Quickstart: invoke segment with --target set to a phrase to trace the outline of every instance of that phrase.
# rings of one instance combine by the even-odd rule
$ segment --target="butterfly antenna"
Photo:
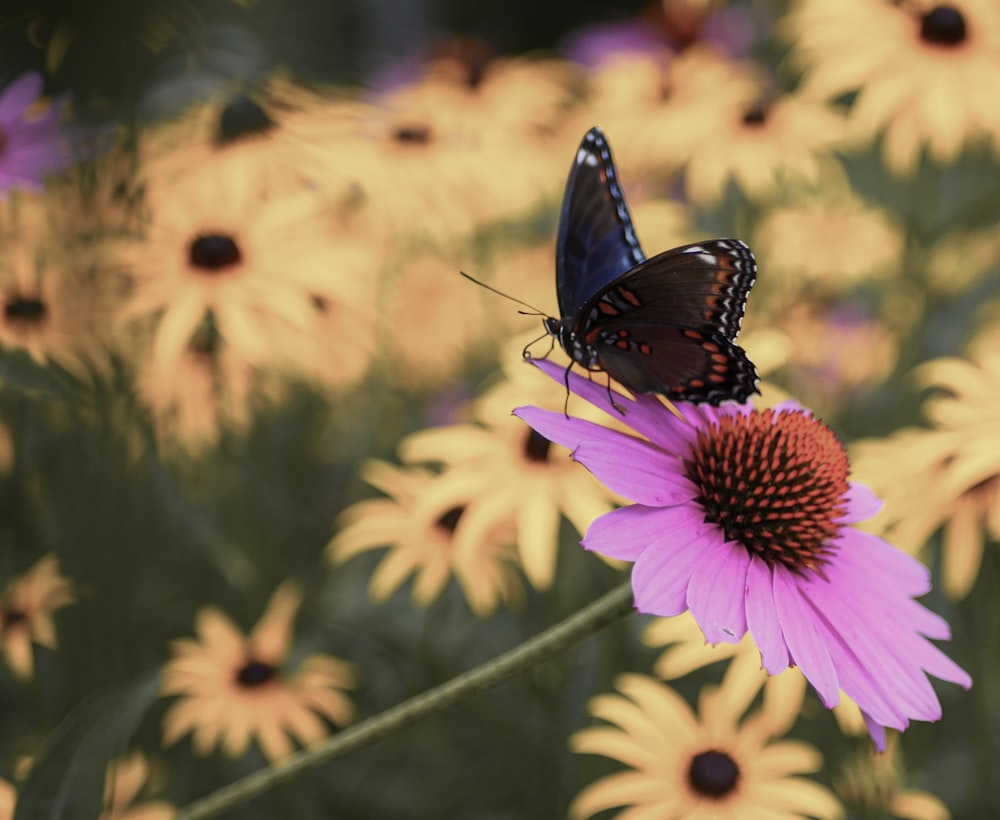
[[[525,315],[535,315],[544,317],[548,315],[544,312],[525,302],[501,291],[488,284],[477,279],[468,274],[463,271],[459,271],[460,275],[472,282],[492,292],[529,309],[530,313],[519,311]]]

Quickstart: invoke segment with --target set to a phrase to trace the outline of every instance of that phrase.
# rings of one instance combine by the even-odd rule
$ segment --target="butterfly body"
[[[743,350],[735,344],[750,289],[756,277],[756,264],[751,250],[737,239],[713,239],[669,250],[647,259],[639,243],[617,176],[607,141],[599,128],[593,128],[583,138],[568,178],[557,239],[556,280],[561,318],[546,317],[544,329],[558,341],[573,361],[589,371],[603,371],[634,393],[660,393],[671,399],[716,405],[727,400],[744,401],[757,390],[757,372]]]

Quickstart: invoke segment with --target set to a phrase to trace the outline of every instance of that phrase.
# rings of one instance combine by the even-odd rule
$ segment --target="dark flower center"
[[[426,145],[430,143],[432,139],[432,133],[430,127],[426,125],[416,124],[398,126],[393,132],[392,136],[395,141],[405,144],[412,145]]]
[[[965,20],[960,10],[948,5],[940,5],[935,7],[921,17],[921,25],[920,36],[926,42],[949,47],[959,45],[966,39],[967,33]]]
[[[216,273],[239,264],[242,260],[242,255],[238,246],[232,237],[224,234],[203,234],[194,239],[189,246],[189,261],[192,266],[209,273]]]
[[[833,431],[804,411],[765,412],[723,417],[718,425],[700,432],[692,457],[685,465],[688,477],[700,488],[699,499],[705,511],[705,520],[720,525],[727,539],[743,544],[747,550],[773,565],[780,563],[795,571],[811,570],[822,564],[846,508],[844,498],[848,488],[848,460],[843,447]]]
[[[264,133],[274,128],[275,124],[262,107],[245,94],[240,94],[228,102],[223,108],[220,114],[216,139],[219,144],[229,143],[248,135]]]
[[[12,626],[23,622],[27,620],[27,613],[18,609],[6,609],[0,611],[0,625],[5,630]]]
[[[740,770],[737,764],[727,753],[715,750],[709,750],[695,755],[691,760],[688,775],[690,787],[697,794],[711,798],[721,798],[732,792],[740,781]]]
[[[761,103],[757,103],[745,112],[742,118],[743,124],[749,127],[758,127],[764,125],[767,120],[767,109],[765,105]]]
[[[533,429],[530,429],[525,441],[524,448],[524,455],[529,462],[543,463],[547,462],[552,442]]]
[[[6,302],[4,308],[4,315],[7,320],[29,323],[36,323],[41,321],[46,317],[47,307],[41,299],[34,297],[17,296]]]
[[[236,682],[240,685],[248,688],[252,688],[263,685],[272,680],[277,675],[277,667],[262,661],[250,659],[243,667],[239,669],[236,675]]]
[[[462,505],[453,507],[440,516],[435,522],[435,525],[449,535],[454,534],[460,519],[465,511],[466,507]]]

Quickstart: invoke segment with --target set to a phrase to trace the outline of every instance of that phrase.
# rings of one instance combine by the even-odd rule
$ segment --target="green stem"
[[[537,636],[499,656],[440,685],[334,735],[321,745],[300,751],[274,767],[262,769],[231,783],[178,811],[174,820],[202,820],[246,802],[307,769],[369,744],[427,715],[440,710],[475,692],[489,688],[549,657],[554,652],[563,649],[633,611],[633,595],[630,582],[625,582],[589,605]]]

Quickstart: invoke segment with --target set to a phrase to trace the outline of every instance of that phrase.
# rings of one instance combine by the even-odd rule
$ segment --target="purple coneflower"
[[[572,450],[572,456],[612,490],[636,502],[595,519],[582,543],[586,549],[635,563],[631,577],[638,611],[671,617],[689,609],[710,643],[737,643],[748,630],[760,650],[763,666],[771,675],[797,664],[828,709],[838,705],[841,690],[860,706],[876,748],[885,750],[885,727],[904,730],[911,719],[938,720],[942,711],[927,674],[970,688],[971,677],[927,639],[949,639],[948,623],[913,600],[931,589],[929,572],[921,563],[881,539],[850,526],[872,516],[882,503],[868,488],[848,481],[848,456],[833,432],[794,401],[761,412],[748,405],[719,407],[677,405],[682,421],[652,395],[630,399],[615,393],[615,402],[626,410],[626,423],[644,439],[533,406],[513,411],[546,438]],[[601,408],[609,407],[606,388],[571,373],[571,391]],[[547,362],[536,363],[554,379],[563,380],[563,367]]]
[[[36,107],[43,88],[43,79],[37,72],[27,72],[0,90],[0,195],[15,187],[21,187],[39,190],[46,175],[67,166],[71,161],[68,143],[60,125],[65,100],[58,100],[46,107]]]

